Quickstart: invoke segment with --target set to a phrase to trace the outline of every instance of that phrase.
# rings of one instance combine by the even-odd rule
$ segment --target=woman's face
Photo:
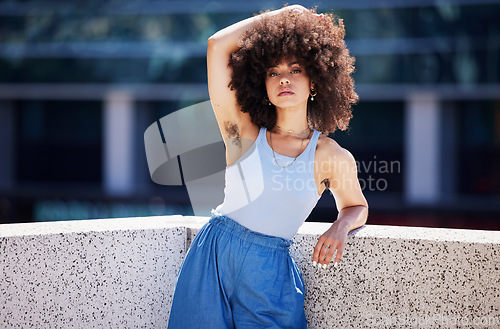
[[[306,73],[304,67],[299,64],[294,58],[290,58],[281,61],[278,65],[270,67],[266,73],[266,86],[268,97],[271,103],[280,108],[303,106],[307,106],[307,102],[312,84],[310,79]]]

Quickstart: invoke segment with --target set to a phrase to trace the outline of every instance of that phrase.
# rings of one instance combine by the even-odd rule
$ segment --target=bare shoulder
[[[352,154],[346,149],[339,145],[337,141],[323,134],[321,134],[318,141],[316,152],[316,160],[320,162],[321,164],[325,163],[329,163],[331,165],[339,164],[343,162],[347,162],[350,163],[354,162],[354,158]]]
[[[341,146],[334,140],[326,136],[322,136],[318,141],[318,145],[316,151],[315,173],[316,181],[320,187],[320,192],[326,188],[330,190],[334,196],[338,209],[342,209],[354,205],[365,205],[367,204],[362,192],[357,175],[357,164],[352,154],[346,149]]]

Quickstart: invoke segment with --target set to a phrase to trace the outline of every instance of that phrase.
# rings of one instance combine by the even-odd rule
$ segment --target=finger
[[[337,247],[336,245],[332,245],[332,247],[328,249],[329,251],[327,255],[326,256],[324,263],[325,264],[328,266],[330,264],[331,260],[333,257],[335,253],[335,251],[339,252]]]
[[[323,245],[324,238],[322,237],[320,237],[314,249],[313,258],[313,262],[315,262],[317,263],[320,257],[320,252]]]
[[[325,265],[325,259],[327,255],[327,254],[331,252],[330,249],[331,248],[329,244],[328,246],[326,240],[320,250],[319,259],[318,263],[323,265],[324,263]]]
[[[334,262],[334,266],[336,267],[340,260],[344,250],[345,245],[343,243],[342,245],[338,247],[336,256]]]

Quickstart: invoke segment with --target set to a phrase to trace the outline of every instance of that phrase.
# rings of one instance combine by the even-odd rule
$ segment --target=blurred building
[[[218,30],[261,10],[282,7],[279,1],[129,1],[10,1],[0,3],[0,223],[45,220],[154,215],[192,212],[184,187],[155,185],[150,179],[144,150],[143,133],[150,124],[176,110],[208,99],[206,80],[206,39]],[[334,11],[346,23],[348,47],[356,58],[355,80],[360,97],[349,131],[335,133],[333,137],[357,158],[360,181],[371,208],[369,224],[385,224],[500,229],[500,22],[500,1],[484,0],[337,1],[301,1],[307,7],[318,5],[318,11]],[[336,216],[333,199],[326,192],[309,220],[331,220]]]

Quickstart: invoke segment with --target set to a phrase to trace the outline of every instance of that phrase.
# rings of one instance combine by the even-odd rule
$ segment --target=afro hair
[[[352,115],[352,105],[358,101],[358,96],[354,89],[354,81],[351,75],[354,71],[354,57],[350,55],[344,40],[345,32],[343,20],[332,14],[317,14],[315,8],[306,11],[284,10],[272,15],[262,15],[253,27],[245,32],[239,41],[240,49],[230,55],[229,67],[233,70],[229,87],[236,92],[236,99],[242,111],[250,114],[252,122],[258,126],[273,129],[276,123],[276,108],[268,103],[265,82],[267,69],[284,59],[294,57],[305,69],[309,78],[313,81],[317,94],[314,101],[308,100],[308,120],[310,127],[327,134],[332,133],[337,129],[346,130]]]

